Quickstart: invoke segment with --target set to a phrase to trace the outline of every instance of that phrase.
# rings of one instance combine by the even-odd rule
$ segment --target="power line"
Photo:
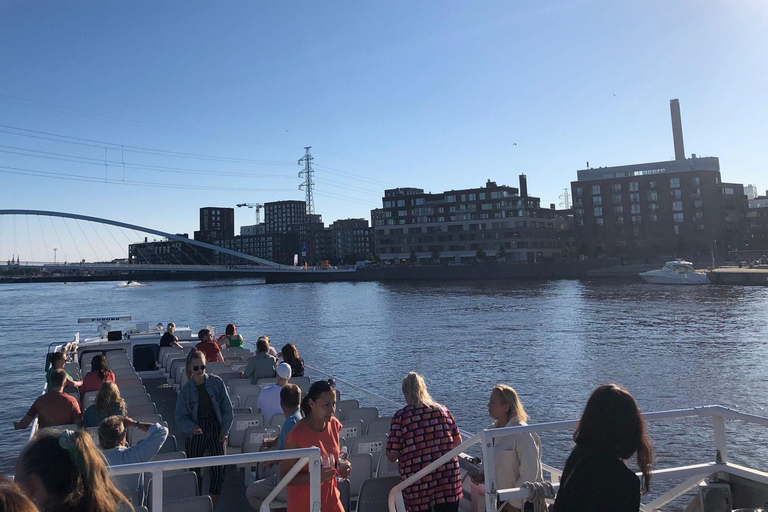
[[[103,148],[105,146],[110,146],[116,149],[123,149],[128,152],[147,154],[158,156],[162,155],[204,160],[211,160],[235,163],[247,163],[267,165],[294,165],[286,162],[235,158],[167,150],[128,145],[117,143],[102,141],[81,137],[76,137],[29,129],[0,124],[0,127],[27,133],[18,133],[10,131],[0,130],[0,132],[21,136],[36,138],[64,143],[73,143],[87,146]],[[47,137],[54,137],[67,140],[59,140]]]

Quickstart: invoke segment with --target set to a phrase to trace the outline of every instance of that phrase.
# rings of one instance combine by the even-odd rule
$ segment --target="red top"
[[[198,350],[202,351],[206,357],[206,361],[213,362],[219,361],[223,361],[220,348],[215,342],[211,341],[201,341],[194,347]]]
[[[311,429],[305,421],[298,422],[286,437],[286,443],[295,444],[302,448],[317,446],[323,455],[332,454],[337,460],[339,453],[339,434],[342,424],[333,416],[326,429],[320,433]],[[287,512],[310,512],[309,495],[309,483],[301,485],[287,485]],[[321,484],[321,512],[344,512],[335,478]],[[307,472],[306,465],[302,472]]]
[[[77,400],[73,397],[62,392],[54,391],[49,391],[37,398],[27,413],[28,416],[33,417],[38,414],[38,427],[42,428],[53,426],[78,423],[81,417],[81,410]]]
[[[104,382],[115,382],[115,375],[110,370],[103,381],[99,376],[99,371],[91,371],[84,376],[80,390],[81,394],[83,395],[87,392],[100,390],[101,387]]]

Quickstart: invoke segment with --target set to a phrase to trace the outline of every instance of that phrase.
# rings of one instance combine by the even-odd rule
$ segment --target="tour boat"
[[[647,283],[658,284],[670,284],[697,285],[710,284],[708,277],[705,273],[694,270],[692,263],[680,259],[672,261],[668,261],[662,269],[643,272],[638,275]]]
[[[454,456],[459,456],[462,473],[484,472],[485,484],[474,484],[470,478],[463,478],[464,494],[459,506],[462,512],[475,512],[496,509],[506,500],[530,497],[528,487],[500,489],[495,485],[494,439],[515,433],[567,431],[575,428],[577,419],[487,430],[475,434],[462,432],[463,443],[407,480],[401,481],[395,464],[383,457],[390,418],[378,416],[377,404],[389,409],[400,408],[401,404],[337,378],[337,390],[341,395],[336,414],[343,424],[341,436],[349,450],[352,469],[349,480],[338,482],[345,510],[363,512],[379,511],[386,503],[390,512],[406,512],[401,491],[423,475],[434,471]],[[228,386],[235,413],[226,456],[186,459],[182,434],[173,431],[153,462],[110,467],[113,476],[142,473],[151,474],[152,482],[145,491],[129,497],[136,506],[151,506],[152,512],[162,512],[164,505],[189,512],[213,510],[208,495],[198,496],[196,486],[187,489],[179,487],[179,479],[170,478],[192,468],[226,465],[225,482],[218,506],[219,510],[251,510],[245,496],[245,484],[254,480],[259,463],[291,459],[299,460],[278,487],[282,487],[305,464],[309,463],[312,509],[320,510],[320,453],[317,448],[260,452],[261,440],[273,434],[283,418],[276,418],[266,426],[261,415],[252,411],[260,387],[241,377],[240,371],[251,354],[247,348],[224,348],[225,363],[208,363],[208,371],[220,376]],[[713,459],[677,467],[654,467],[651,497],[645,497],[640,511],[681,510],[687,505],[704,512],[758,509],[768,502],[768,473],[730,462],[725,421],[768,427],[768,417],[747,414],[720,406],[705,406],[686,409],[644,413],[646,422],[660,421],[668,426],[672,420],[690,421],[694,417],[711,423],[714,443],[708,453]],[[164,324],[141,323],[127,331],[112,330],[110,322],[131,321],[129,314],[78,319],[79,323],[99,322],[98,337],[81,339],[78,332],[71,342],[55,342],[48,347],[49,354],[67,345],[72,349],[64,369],[76,378],[82,376],[93,355],[103,353],[109,361],[128,406],[128,415],[140,421],[165,422],[173,415],[177,390],[186,383],[185,364],[187,350],[158,347]],[[544,463],[544,478],[557,490],[562,469]],[[177,327],[175,333],[184,347],[192,347],[197,341],[190,328]],[[261,512],[286,506],[274,500],[277,488],[262,505]],[[333,377],[328,373],[307,365],[305,369],[317,379]],[[743,442],[763,443],[759,435],[735,435]],[[483,464],[465,452],[477,446],[482,450]],[[131,444],[140,441],[142,432],[134,431],[128,439]],[[700,447],[689,447],[685,455],[702,452]],[[310,379],[305,376],[300,387],[308,386]],[[82,403],[85,408],[90,397],[87,393]],[[30,439],[37,432],[36,419]],[[740,446],[738,452],[749,450],[749,446]],[[97,437],[97,429],[85,429]],[[159,358],[159,367],[155,369],[155,355]],[[72,395],[80,399],[76,390],[71,389]],[[73,425],[50,428],[78,428]],[[170,505],[170,499],[183,501]]]

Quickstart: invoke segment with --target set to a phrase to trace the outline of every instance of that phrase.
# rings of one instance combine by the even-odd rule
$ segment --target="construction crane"
[[[256,225],[260,224],[260,211],[264,206],[263,204],[257,203],[241,203],[236,205],[238,207],[243,207],[254,208],[255,210]]]

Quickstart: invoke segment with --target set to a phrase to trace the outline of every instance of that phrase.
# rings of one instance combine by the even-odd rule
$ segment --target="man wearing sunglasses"
[[[198,350],[202,351],[205,355],[208,362],[224,362],[224,359],[222,355],[221,350],[218,344],[214,342],[210,329],[204,328],[199,331],[198,338],[201,341],[194,347]]]

